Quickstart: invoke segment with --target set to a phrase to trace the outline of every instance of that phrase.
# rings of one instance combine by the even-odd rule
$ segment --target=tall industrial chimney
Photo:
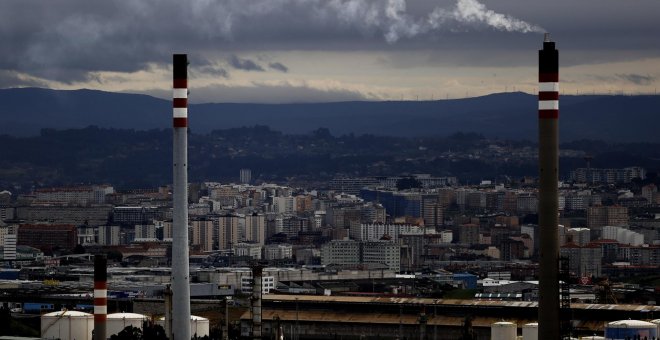
[[[252,297],[252,339],[262,339],[262,295],[263,267],[257,264],[252,267],[253,288]]]
[[[95,255],[94,260],[94,340],[106,340],[107,304],[107,258],[103,255]]]
[[[547,32],[543,44],[543,49],[539,51],[539,210],[540,250],[539,291],[539,308],[538,312],[539,328],[539,340],[560,339],[559,302],[559,287],[558,266],[559,254],[558,231],[558,125],[559,103],[558,52],[555,48],[555,43],[551,41]]]
[[[191,339],[190,312],[189,262],[188,234],[188,195],[187,150],[187,98],[188,94],[187,85],[187,67],[188,63],[186,54],[173,54],[173,61],[173,232],[172,255],[172,275],[171,279],[172,291],[172,334],[173,340],[187,340]]]

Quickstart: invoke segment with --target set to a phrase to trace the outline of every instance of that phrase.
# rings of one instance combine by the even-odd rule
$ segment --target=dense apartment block
[[[645,243],[644,240],[644,235],[633,231],[623,227],[609,226],[604,226],[601,231],[601,238],[604,239],[616,240],[618,243],[626,245],[639,246]]]
[[[589,244],[584,246],[580,246],[574,243],[569,243],[560,247],[561,256],[568,257],[569,261],[569,269],[573,275],[580,277],[600,277],[602,274],[602,262],[603,252],[601,247],[596,244]]]
[[[360,193],[360,190],[366,187],[377,185],[379,183],[377,179],[372,177],[368,177],[364,178],[335,178],[330,181],[329,185],[331,190],[338,192],[355,195]]]
[[[333,240],[323,245],[321,249],[321,264],[327,266],[353,266],[360,263],[360,245],[358,241],[352,240]]]
[[[291,245],[287,244],[271,244],[263,247],[263,258],[266,260],[273,260],[288,259],[292,258],[293,254],[293,249]]]
[[[391,241],[371,241],[361,242],[353,240],[334,240],[322,246],[321,251],[321,264],[327,266],[352,267],[360,265],[372,268],[384,268],[399,272],[400,268],[400,245]]]
[[[51,249],[57,247],[68,250],[75,248],[77,241],[77,229],[75,225],[53,224],[20,224],[18,230],[17,245],[25,245],[44,250]]]
[[[636,266],[660,266],[660,246],[656,245],[654,246],[639,246],[635,247],[631,246],[624,246],[620,247],[621,258],[625,260],[630,262],[631,265]]]
[[[458,227],[458,241],[463,244],[470,245],[479,243],[480,227],[478,224],[470,223],[466,223],[468,224],[463,224]]]
[[[373,189],[362,189],[360,192],[360,196],[366,201],[379,203],[383,206],[388,214],[393,217],[401,217],[403,216],[422,217],[422,202],[420,192],[403,192],[387,190]]]
[[[223,250],[231,249],[233,245],[238,243],[242,239],[241,234],[242,231],[241,226],[241,219],[239,215],[226,214],[228,215],[214,216],[212,218],[217,221],[217,231],[218,249]]]
[[[0,245],[3,250],[2,254],[4,260],[11,260],[16,259],[17,255],[17,233],[18,225],[9,225],[0,220]]]
[[[199,259],[205,254],[240,256],[276,263],[291,262],[294,257],[298,263],[356,268],[380,268],[392,270],[417,270],[446,261],[471,261],[475,259],[513,261],[537,258],[539,241],[533,215],[538,209],[538,196],[534,180],[506,184],[486,182],[470,186],[448,186],[437,178],[421,174],[407,177],[375,177],[365,181],[336,181],[334,185],[353,185],[353,189],[336,191],[295,188],[273,184],[262,185],[206,183],[192,184],[188,205],[190,250]],[[559,205],[563,227],[558,230],[563,253],[571,258],[572,272],[576,275],[598,275],[601,263],[609,268],[614,261],[647,268],[658,264],[658,218],[652,214],[629,216],[626,206],[601,206],[602,201],[646,206],[659,198],[656,185],[630,187],[604,186],[566,182],[560,189]],[[39,192],[39,199],[50,199],[54,203],[35,205],[37,192],[20,201],[4,201],[2,218],[27,218],[27,226],[39,221],[76,226],[75,241],[66,247],[73,248],[76,243],[88,246],[120,246],[125,255],[145,255],[162,257],[172,236],[171,207],[167,188],[157,191],[111,194],[105,197],[118,206],[93,204],[75,206],[64,201],[81,203],[84,198],[56,198],[56,192]],[[31,243],[44,248],[67,245],[66,240],[50,241],[32,239]],[[417,186],[403,190],[397,189],[397,182],[402,179]],[[47,238],[58,234],[49,230],[40,234]],[[228,262],[215,260],[208,263],[224,264]],[[628,228],[629,217],[634,223]]]
[[[114,187],[107,185],[101,185],[99,186],[71,187],[47,188],[36,189],[34,192],[35,200],[39,202],[52,203],[60,203],[72,205],[77,205],[102,204],[106,202],[106,195],[114,194]]]
[[[163,213],[162,209],[156,206],[117,206],[112,210],[113,214],[113,222],[117,224],[126,225],[131,225],[152,223],[153,220],[163,219]]]
[[[121,231],[121,227],[117,225],[108,225],[106,226],[99,226],[97,233],[97,241],[99,245],[108,246],[113,246],[120,245],[121,243],[120,235]]]
[[[628,208],[620,206],[592,206],[587,209],[587,227],[593,229],[599,229],[605,226],[621,226],[628,225],[629,221],[628,212]]]
[[[31,206],[20,206],[16,208],[16,218],[24,221],[28,223],[47,222],[57,224],[73,224],[75,225],[86,224],[94,226],[107,224],[111,213],[114,208],[110,205],[75,206],[40,205],[35,205]]]
[[[571,172],[570,179],[576,182],[583,183],[603,183],[607,184],[626,183],[630,183],[635,178],[645,179],[646,173],[645,169],[640,167],[626,167],[628,168],[616,169],[583,168],[578,168]]]
[[[355,224],[350,227],[350,237],[355,240],[362,241],[376,241],[386,236],[395,241],[399,239],[400,235],[405,234],[413,234],[422,235],[427,233],[430,234],[435,234],[435,229],[422,227],[410,224],[391,224],[369,223],[367,224]]]
[[[254,213],[245,215],[245,240],[243,241],[254,243],[261,245],[265,245],[266,233],[266,219],[264,214],[258,213]]]
[[[192,246],[196,248],[200,251],[210,251],[214,250],[214,221],[209,219],[197,219],[189,222],[190,226],[190,242]]]
[[[234,255],[239,256],[245,256],[250,257],[256,260],[262,259],[262,245],[258,244],[250,243],[239,243],[234,246]]]

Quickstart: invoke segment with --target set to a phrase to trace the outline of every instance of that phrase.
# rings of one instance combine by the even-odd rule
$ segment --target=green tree
[[[138,328],[131,326],[127,326],[127,327],[117,334],[110,337],[111,340],[141,340],[143,339],[143,335],[142,331]]]
[[[83,254],[87,251],[86,250],[84,246],[80,244],[77,244],[74,249],[73,252],[75,254]]]
[[[143,324],[144,333],[143,331],[143,338],[146,340],[166,340],[168,339],[162,326],[145,321]]]
[[[117,262],[121,262],[123,258],[123,254],[117,250],[110,250],[107,252],[107,256],[108,260],[116,261]]]

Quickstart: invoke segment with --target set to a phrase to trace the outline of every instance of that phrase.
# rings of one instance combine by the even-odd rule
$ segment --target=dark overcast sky
[[[180,1],[176,0],[96,1],[72,0],[50,1],[0,1],[0,87],[35,86],[67,89],[84,87],[115,91],[142,92],[168,97],[169,66],[172,52],[188,53],[191,60],[191,87],[198,87],[196,101],[245,101],[264,102],[435,97],[476,95],[516,88],[534,92],[536,53],[542,42],[542,32],[549,31],[561,50],[562,88],[566,91],[599,91],[654,92],[657,86],[660,69],[660,0],[582,0],[578,1],[488,0],[264,0]]]

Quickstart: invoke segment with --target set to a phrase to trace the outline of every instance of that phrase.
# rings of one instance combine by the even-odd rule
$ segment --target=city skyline
[[[562,1],[544,4],[510,0],[494,2],[470,0],[310,1],[252,1],[248,7],[241,1],[198,2],[187,4],[175,2],[111,2],[92,4],[72,0],[53,4],[40,2],[6,2],[1,5],[3,48],[0,63],[0,87],[34,86],[61,89],[90,88],[109,91],[144,93],[168,98],[169,56],[173,53],[189,53],[191,61],[191,103],[212,102],[315,102],[353,100],[422,100],[468,97],[506,91],[536,92],[535,51],[546,30],[561,44],[562,93],[656,93],[660,66],[660,51],[654,42],[660,29],[654,17],[660,7],[657,2],[647,0],[634,3],[585,1],[577,3]]]

